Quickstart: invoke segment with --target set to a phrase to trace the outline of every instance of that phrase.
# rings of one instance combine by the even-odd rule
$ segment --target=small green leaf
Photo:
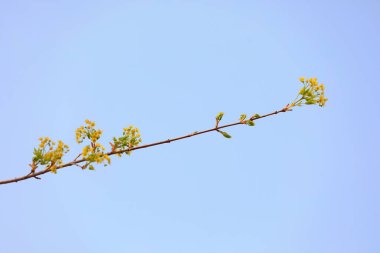
[[[227,132],[221,131],[217,131],[219,132],[226,138],[232,138]]]
[[[261,116],[260,115],[256,113],[254,116],[254,118],[260,118]]]
[[[218,121],[221,121],[224,115],[224,112],[220,112],[216,117],[217,122]]]
[[[89,165],[89,170],[95,170],[94,166],[93,165]]]
[[[244,121],[247,116],[246,114],[241,114],[240,118],[240,122]]]
[[[246,123],[248,126],[254,126],[255,124],[253,120],[247,120]]]

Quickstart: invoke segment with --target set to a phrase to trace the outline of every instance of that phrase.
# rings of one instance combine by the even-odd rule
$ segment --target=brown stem
[[[122,150],[113,150],[107,153],[108,157],[116,154],[121,154],[130,151],[147,148],[154,146],[160,145],[184,139],[214,131],[218,131],[219,129],[231,127],[237,125],[245,124],[241,121],[237,122],[220,126],[217,125],[216,127],[201,131],[174,138],[161,141],[135,147]],[[47,173],[51,171],[50,166],[45,169],[38,172],[30,173],[24,176],[19,177],[11,179],[5,180],[0,181],[0,184],[7,184],[25,180],[31,178],[36,178],[41,179],[37,176]],[[78,166],[78,164],[87,161],[84,159],[77,160],[79,156],[72,161],[58,166],[57,166],[56,170],[62,169],[66,167],[69,167],[74,165]],[[289,109],[286,107],[283,109],[257,117],[252,116],[249,120],[256,120],[277,114],[279,113],[288,111]]]

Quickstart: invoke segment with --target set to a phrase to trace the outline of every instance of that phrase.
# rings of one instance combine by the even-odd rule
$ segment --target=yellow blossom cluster
[[[104,163],[105,166],[111,163],[111,159],[105,152],[105,148],[101,144],[97,142],[101,136],[103,130],[97,130],[93,127],[95,127],[95,123],[89,120],[85,120],[85,126],[79,127],[76,131],[76,140],[78,143],[82,143],[84,139],[90,140],[90,144],[85,146],[82,151],[82,158],[87,162],[82,168],[84,169],[88,167],[91,171],[95,168],[90,164],[95,162],[99,164]]]
[[[113,143],[110,143],[112,147],[112,151],[118,151],[128,149],[130,149],[139,145],[142,141],[139,129],[131,125],[131,126],[128,127],[123,129],[123,136],[122,136],[118,138],[114,137],[113,139]],[[129,155],[131,151],[126,151],[125,153]],[[119,157],[122,154],[118,154]]]
[[[286,107],[287,110],[295,106],[301,106],[304,104],[308,105],[317,104],[322,107],[324,106],[328,99],[325,96],[325,89],[324,84],[318,82],[317,78],[306,78],[302,77],[298,79],[303,85],[303,86],[299,92],[295,100]]]
[[[88,138],[89,139],[93,142],[95,143],[101,136],[102,132],[102,130],[96,130],[94,129],[95,125],[95,123],[87,119],[85,120],[86,126],[82,126],[77,129],[75,133],[76,133],[76,139],[77,143],[82,143],[84,139]]]
[[[31,172],[34,173],[38,165],[45,165],[49,168],[51,172],[56,173],[57,167],[63,164],[62,158],[69,150],[69,146],[65,144],[60,140],[58,141],[58,145],[48,137],[39,138],[40,143],[38,147],[39,148],[35,148],[33,154],[34,154],[31,166],[32,170]]]
[[[91,170],[92,170],[95,168],[90,164],[94,162],[98,164],[106,163],[110,164],[111,160],[109,156],[105,153],[105,149],[100,143],[96,143],[94,144],[88,145],[83,148],[82,153],[83,158],[87,161],[87,164],[82,168],[85,169],[88,165]]]

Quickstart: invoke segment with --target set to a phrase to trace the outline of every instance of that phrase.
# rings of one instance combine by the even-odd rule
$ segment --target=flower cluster
[[[40,143],[38,148],[34,148],[32,163],[30,165],[32,169],[30,173],[34,173],[38,165],[46,165],[51,172],[56,173],[58,166],[62,165],[62,158],[69,150],[69,146],[65,144],[60,140],[58,141],[58,145],[54,142],[48,137],[39,138]]]
[[[111,142],[110,144],[112,148],[112,152],[117,151],[125,150],[126,149],[130,149],[139,145],[142,141],[139,129],[131,125],[131,126],[128,127],[123,129],[123,134],[122,136],[118,138],[114,137],[113,139],[113,143]],[[126,151],[125,153],[129,155],[131,151]],[[120,152],[116,155],[121,156]]]
[[[98,164],[102,164],[103,162],[105,167],[106,165],[111,163],[111,160],[109,156],[104,152],[105,148],[99,143],[91,143],[91,145],[88,145],[84,147],[82,152],[83,160],[84,158],[87,162],[83,167],[82,165],[82,169],[86,169],[88,166],[90,170],[94,170],[94,166],[90,164],[95,162]]]
[[[303,104],[310,105],[317,104],[322,107],[324,106],[328,99],[325,96],[325,88],[323,83],[319,84],[317,78],[312,78],[306,79],[302,77],[298,79],[303,85],[296,98],[291,104],[287,105],[286,109],[288,110],[293,107],[296,106],[302,106]]]
[[[84,139],[90,140],[90,144],[85,146],[82,151],[82,158],[87,161],[85,165],[81,166],[83,170],[84,169],[89,168],[90,170],[94,170],[92,163],[96,162],[98,164],[104,163],[104,166],[111,163],[111,159],[105,152],[105,148],[101,144],[97,142],[101,135],[103,130],[97,130],[93,127],[95,127],[95,123],[89,120],[85,120],[86,126],[79,127],[76,131],[76,140],[78,143],[82,143]]]
[[[82,126],[77,129],[76,132],[76,139],[77,143],[82,143],[84,139],[88,139],[92,141],[91,142],[95,143],[100,137],[102,133],[102,130],[96,130],[94,129],[95,125],[95,123],[87,119],[85,120],[86,126]]]

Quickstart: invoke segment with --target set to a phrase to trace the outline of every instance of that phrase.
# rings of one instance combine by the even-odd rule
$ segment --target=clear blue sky
[[[0,134],[1,180],[23,175],[28,172],[33,149],[41,135],[63,140],[73,148],[67,160],[73,159],[81,147],[75,144],[74,130],[87,118],[93,120],[105,132],[101,142],[106,145],[112,137],[120,134],[122,128],[132,124],[140,128],[144,144],[212,127],[215,115],[220,111],[226,112],[224,122],[234,122],[241,113],[267,113],[280,108],[292,100],[299,90],[299,76],[316,77],[326,85],[328,101],[326,108],[307,107],[258,121],[254,128],[239,126],[227,131],[234,137],[229,140],[215,133],[136,152],[130,157],[114,159],[111,167],[100,167],[94,172],[72,167],[59,171],[57,175],[47,174],[40,181],[30,180],[0,187],[0,246],[3,253],[88,252],[155,252],[169,253],[196,252],[335,253],[380,252],[380,212],[379,111],[380,1],[37,1],[4,1],[0,2]]]

